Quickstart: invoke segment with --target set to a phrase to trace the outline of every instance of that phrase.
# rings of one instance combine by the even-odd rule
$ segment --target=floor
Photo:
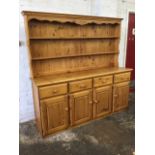
[[[19,151],[20,155],[132,155],[134,151],[135,145],[135,103],[135,98],[133,92],[129,98],[129,108],[123,111],[99,120],[93,121],[85,125],[72,129],[67,130],[54,135],[44,139],[42,139],[36,128],[35,122],[31,121],[24,123],[20,124],[20,130],[19,128],[20,136],[20,140]]]

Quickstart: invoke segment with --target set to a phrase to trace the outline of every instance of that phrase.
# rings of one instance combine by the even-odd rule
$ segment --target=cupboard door
[[[94,118],[100,117],[112,112],[112,86],[105,86],[107,87],[102,87],[94,89],[93,98],[94,98],[93,115]]]
[[[71,116],[71,125],[76,125],[87,121],[91,119],[92,117],[92,91],[90,90],[86,90],[88,91],[84,91],[72,94],[70,98],[70,104],[71,114],[70,112]]]
[[[58,96],[60,97],[55,97],[47,99],[41,100],[41,109],[42,121],[43,131],[43,135],[46,135],[63,129],[67,128],[69,124],[69,120],[68,103],[68,97],[66,96]]]
[[[129,82],[124,82],[126,83],[122,83],[116,84],[114,85],[113,100],[113,111],[118,111],[128,106],[128,102],[129,88]]]

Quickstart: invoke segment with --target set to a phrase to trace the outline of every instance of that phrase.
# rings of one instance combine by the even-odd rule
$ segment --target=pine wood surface
[[[28,17],[28,20],[35,19],[51,21],[57,21],[57,20],[62,22],[63,23],[67,21],[73,22],[74,24],[74,22],[80,24],[86,24],[91,23],[93,22],[98,24],[103,23],[120,23],[122,19],[122,18],[103,17],[95,16],[80,15],[70,14],[53,13],[43,12],[27,11],[23,11],[22,13],[23,15]]]
[[[46,85],[58,83],[72,81],[77,80],[84,79],[92,77],[98,77],[98,76],[114,74],[127,72],[132,71],[132,69],[126,68],[102,68],[98,69],[90,70],[85,71],[69,73],[56,75],[43,76],[38,78],[35,78],[34,81],[37,86],[41,86]]]
[[[96,17],[86,16],[71,15],[59,14],[32,12],[27,12],[23,12],[25,20],[27,38],[27,42],[29,54],[29,62],[31,74],[31,77],[34,78],[42,76],[46,76],[51,74],[70,73],[68,72],[81,71],[92,69],[110,67],[118,67],[119,42],[120,36],[120,25],[121,19],[117,18]]]
[[[122,82],[124,83],[119,83],[114,85],[114,88],[113,93],[114,91],[113,100],[113,111],[118,111],[122,109],[127,107],[128,106],[128,102],[129,88],[129,82]]]
[[[39,88],[40,99],[41,99],[54,96],[60,95],[67,94],[68,90],[67,89],[67,84],[65,83],[66,84],[62,84],[52,85],[48,86]]]
[[[54,132],[60,130],[67,128],[69,125],[69,121],[68,104],[68,97],[66,96],[57,96],[59,97],[55,97],[47,99],[41,100],[41,108],[42,118],[43,135],[46,135]]]
[[[94,112],[93,117],[95,118],[103,116],[108,114],[112,112],[112,86],[110,85],[111,86],[106,86],[94,89],[93,96],[95,105],[94,108]]]
[[[43,137],[68,128],[87,123],[88,121],[109,115],[114,112],[118,111],[128,106],[128,99],[130,75],[132,69],[128,68],[122,68],[118,67],[119,46],[121,25],[121,18],[100,17],[75,15],[51,13],[24,11],[23,13],[24,17],[27,40],[30,75],[32,82],[36,120],[38,128]]]
[[[85,122],[92,119],[92,103],[93,105],[92,96],[92,90],[85,90],[87,91],[82,91],[74,93],[70,95],[70,107],[71,113],[70,111],[71,117],[71,126],[77,125]]]

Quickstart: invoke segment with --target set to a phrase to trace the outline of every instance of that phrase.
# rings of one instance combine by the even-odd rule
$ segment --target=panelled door
[[[113,111],[119,111],[119,110],[124,108],[128,106],[128,102],[129,88],[129,82],[126,82],[117,84],[114,85],[113,100]]]
[[[106,87],[102,87],[94,89],[93,97],[94,99],[94,106],[93,110],[94,108],[93,117],[95,118],[100,117],[112,112],[112,86],[104,86]]]
[[[91,119],[92,117],[92,90],[85,90],[87,91],[76,92],[78,93],[73,93],[70,97],[70,108],[71,112],[70,113],[71,121],[71,125],[76,125],[87,121]]]
[[[69,123],[69,119],[68,104],[68,97],[66,96],[60,96],[58,97],[54,97],[47,99],[41,100],[41,115],[42,119],[43,133],[44,135],[58,131],[62,129],[64,129],[68,127]]]

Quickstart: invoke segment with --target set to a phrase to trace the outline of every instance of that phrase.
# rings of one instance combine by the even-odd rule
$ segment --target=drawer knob
[[[86,85],[82,84],[84,85],[80,85],[80,88],[86,88]]]
[[[106,80],[102,80],[102,83],[106,83]]]
[[[54,95],[56,92],[57,94],[57,90],[53,90]]]

